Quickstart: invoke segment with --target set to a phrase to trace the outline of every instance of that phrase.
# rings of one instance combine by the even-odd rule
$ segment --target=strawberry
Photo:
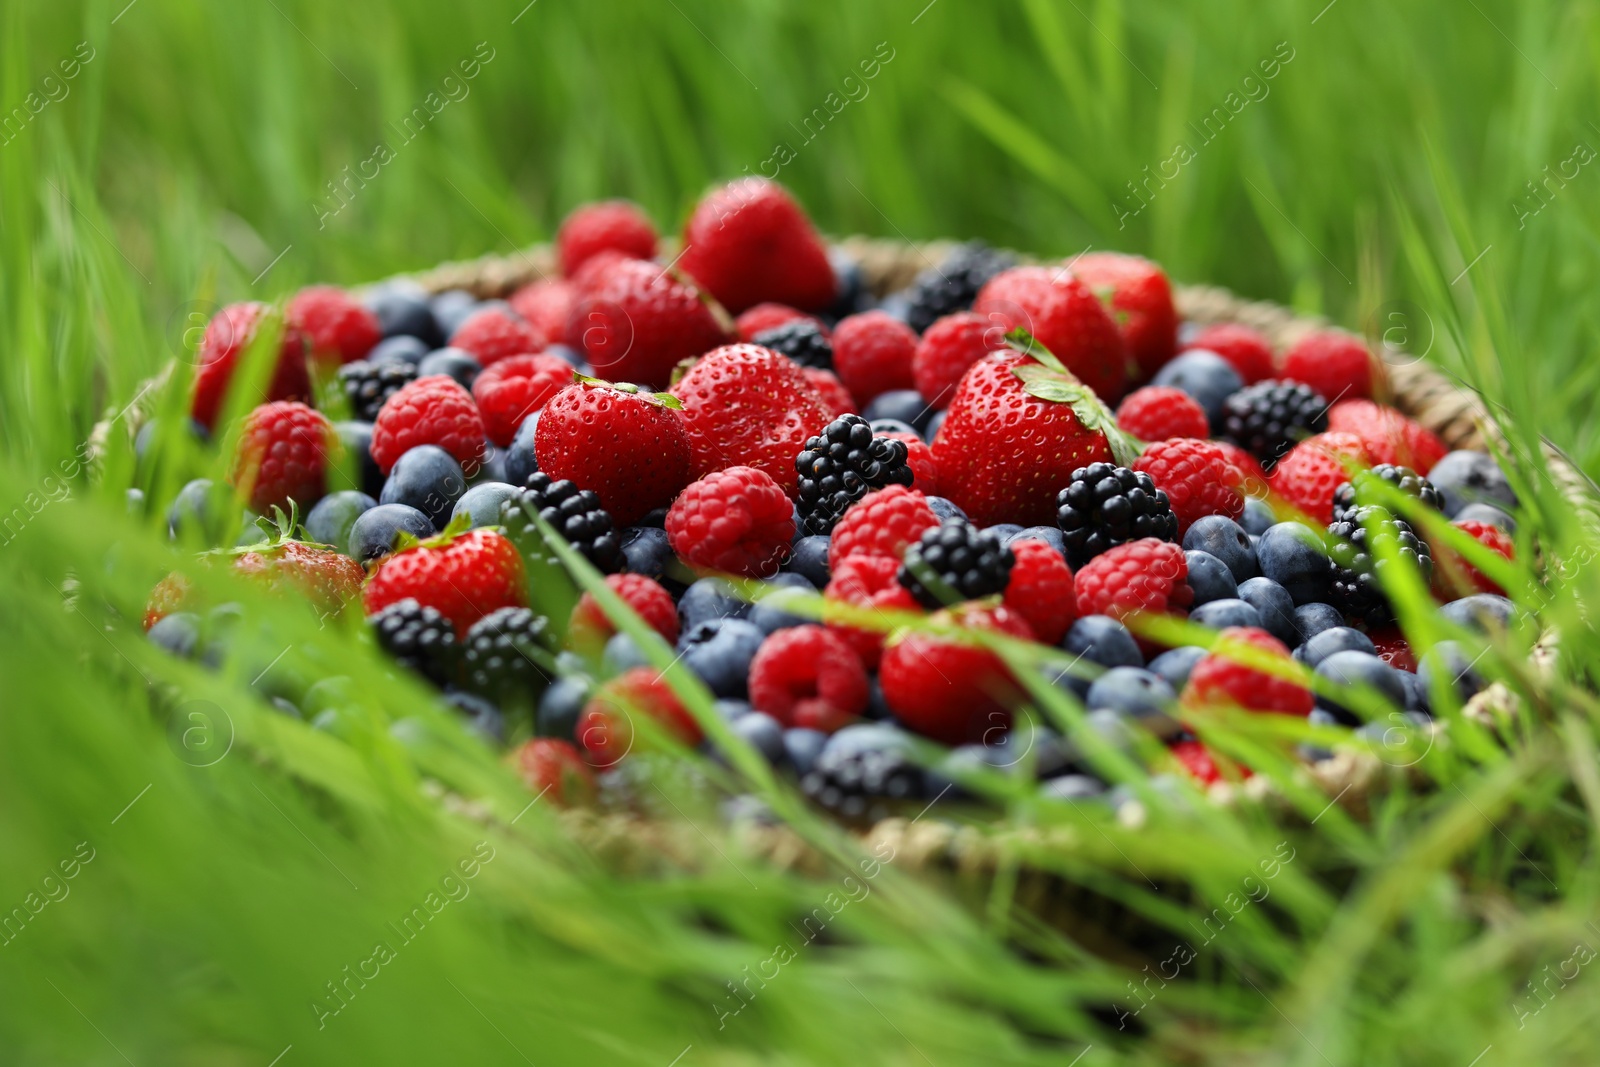
[[[320,363],[336,365],[363,358],[382,338],[382,330],[376,315],[343,290],[329,286],[314,286],[300,290],[285,308],[285,322],[307,336],[312,357]]]
[[[568,479],[580,488],[593,490],[619,526],[631,525],[652,510],[671,504],[675,495],[693,480],[690,440],[677,409],[682,404],[672,395],[641,393],[632,385],[614,385],[583,377],[560,391],[543,406],[534,435],[534,449],[540,470],[557,480]]]
[[[1115,403],[1122,394],[1126,378],[1126,349],[1116,323],[1089,285],[1063,267],[1026,266],[1009,269],[995,276],[979,291],[972,312],[1004,326],[1006,330],[1025,329],[1072,373],[1107,403]]]
[[[334,613],[360,595],[365,574],[356,561],[326,546],[285,539],[250,547],[234,556],[232,566],[235,572],[259,582],[274,594],[305,599],[320,613]]]
[[[1168,277],[1158,265],[1141,257],[1106,251],[1087,253],[1076,258],[1070,266],[1073,272],[1099,294],[1109,307],[1121,333],[1129,357],[1136,366],[1140,377],[1148,379],[1176,354],[1178,318]]]
[[[595,370],[613,380],[634,382],[652,388],[666,387],[678,362],[697,356],[727,341],[728,332],[694,285],[674,272],[644,260],[616,257],[603,266],[579,292],[567,333]]]
[[[526,606],[525,569],[516,547],[503,535],[491,529],[481,528],[458,534],[448,529],[443,535],[412,545],[384,558],[368,578],[362,594],[365,612],[369,616],[400,600],[412,597],[425,607],[433,607],[453,623],[459,636],[464,636],[473,623],[499,607]]]
[[[553,802],[562,807],[592,804],[598,793],[593,771],[570,742],[552,738],[531,738],[507,755],[507,762],[518,775],[530,791],[541,797],[548,795]]]
[[[269,308],[264,303],[250,302],[229,305],[220,310],[207,325],[198,355],[200,363],[194,383],[191,412],[194,419],[209,430],[213,428],[229,389],[241,353],[249,346]],[[280,337],[278,355],[266,389],[265,401],[296,400],[311,401],[311,385],[306,363],[307,339],[299,329],[286,324]]]
[[[577,299],[576,287],[567,281],[538,280],[525,285],[512,294],[508,301],[513,310],[553,343],[569,343],[567,332],[569,320]]]
[[[801,208],[784,188],[763,178],[751,176],[712,190],[697,206],[685,228],[679,265],[735,315],[762,302],[782,303],[801,310],[818,310],[830,305],[838,286],[824,246]]]
[[[609,200],[581,205],[569,214],[558,229],[556,241],[562,273],[569,277],[585,262],[600,252],[615,250],[642,259],[651,259],[656,253],[657,237],[654,225],[637,205],[623,200]]]
[[[984,630],[1026,640],[1034,637],[1026,621],[1004,606],[988,608],[968,603],[936,614],[934,621],[957,631],[949,636],[910,630],[891,639],[883,654],[880,679],[884,697],[900,722],[915,732],[950,745],[996,741],[1011,724],[1011,707],[1019,701],[1019,686],[998,654],[976,643],[961,631]]]

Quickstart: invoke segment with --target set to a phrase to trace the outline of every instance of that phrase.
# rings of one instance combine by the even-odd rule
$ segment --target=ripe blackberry
[[[537,528],[523,507],[530,507],[553,526],[556,531],[603,573],[616,573],[621,559],[621,541],[610,513],[601,507],[598,495],[590,490],[581,490],[569,480],[552,480],[548,474],[536,471],[526,477],[525,488],[502,503],[500,516],[509,536],[525,554],[545,554],[536,550],[541,543]]]
[[[805,534],[828,535],[848,507],[872,491],[892,485],[912,486],[914,480],[906,443],[883,436],[875,436],[868,421],[858,415],[848,413],[829,424],[820,435],[807,439],[804,450],[796,458],[799,492],[799,507]]]
[[[919,334],[943,316],[970,308],[983,285],[995,275],[1015,265],[1015,258],[1008,253],[995,250],[980,242],[974,241],[959,246],[936,268],[926,269],[919,273],[907,291],[909,302],[907,324]]]
[[[1380,464],[1357,474],[1353,481],[1342,483],[1335,492],[1332,516],[1335,522],[1342,521],[1350,510],[1357,506],[1357,498],[1372,480],[1382,481],[1435,510],[1442,510],[1443,497],[1433,483],[1408,467],[1391,464]]]
[[[340,366],[337,373],[341,387],[350,405],[352,418],[367,422],[374,422],[385,401],[418,376],[415,364],[397,360],[381,362],[357,360]]]
[[[1424,587],[1431,582],[1432,560],[1429,548],[1410,525],[1384,508],[1375,506],[1358,506],[1348,510],[1344,519],[1335,521],[1328,527],[1331,588],[1329,602],[1350,620],[1378,627],[1394,621],[1393,611],[1381,588],[1382,576],[1390,564],[1374,550],[1374,537],[1394,537],[1399,559],[1417,569]]]
[[[415,598],[406,598],[388,605],[367,620],[379,645],[398,662],[441,686],[450,681],[455,673],[459,653],[454,625],[435,608],[421,605]]]
[[[1149,475],[1102,461],[1074,471],[1069,485],[1058,493],[1057,525],[1061,528],[1069,562],[1075,570],[1108,549],[1130,541],[1151,537],[1170,542],[1177,540],[1178,520],[1164,491],[1157,489]]]
[[[501,705],[521,703],[529,705],[556,672],[551,646],[549,619],[525,607],[502,607],[484,616],[469,629],[463,641],[461,658],[465,683],[468,689]]]
[[[1012,550],[1003,546],[999,536],[990,531],[980,529],[961,519],[953,519],[924,533],[916,545],[909,546],[897,575],[898,582],[909,591],[918,602],[931,610],[949,606],[951,591],[959,602],[1005,592],[1015,560]]]
[[[901,731],[874,724],[847,727],[832,736],[801,780],[801,788],[810,799],[844,819],[858,823],[868,823],[889,814],[894,801],[915,801],[926,794],[926,777],[922,767],[913,761],[910,738]]]
[[[802,366],[824,369],[831,369],[833,365],[833,346],[816,322],[808,318],[799,318],[761,332],[752,339],[754,343],[781,353]]]
[[[1328,429],[1328,401],[1310,386],[1300,382],[1268,379],[1237,391],[1224,400],[1219,437],[1244,449],[1256,457],[1267,471],[1299,441]]]

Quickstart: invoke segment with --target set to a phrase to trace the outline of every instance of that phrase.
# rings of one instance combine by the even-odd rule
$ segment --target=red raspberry
[[[1275,376],[1275,366],[1273,350],[1266,338],[1254,329],[1234,323],[1215,323],[1202,328],[1184,347],[1184,351],[1199,349],[1213,352],[1225,359],[1240,375],[1246,386]]]
[[[844,638],[820,625],[806,625],[778,630],[766,639],[752,661],[749,672],[749,696],[753,707],[772,716],[786,727],[802,727],[832,733],[865,711],[869,696],[869,680],[860,659]]]
[[[1212,751],[1198,740],[1185,740],[1173,744],[1169,751],[1183,769],[1201,785],[1208,786],[1227,780]],[[1238,778],[1249,778],[1254,774],[1250,769],[1224,759],[1223,764]]]
[[[322,363],[340,364],[363,358],[382,338],[382,329],[375,315],[343,290],[329,286],[315,286],[300,290],[286,306],[285,321],[308,337],[312,357]]]
[[[1365,398],[1371,396],[1378,369],[1366,345],[1358,338],[1337,331],[1320,331],[1309,334],[1289,349],[1284,358],[1281,377],[1306,383],[1332,403],[1347,398]]]
[[[486,368],[501,359],[516,355],[541,352],[548,344],[547,338],[525,320],[497,307],[488,307],[472,313],[456,330],[449,339],[450,346],[469,352]]]
[[[609,200],[579,206],[568,215],[558,229],[556,240],[561,272],[571,277],[579,266],[597,253],[604,251],[617,251],[636,258],[649,260],[657,253],[657,233],[652,222],[636,204],[622,200]]]
[[[432,375],[412,381],[394,394],[381,408],[374,426],[370,452],[382,472],[387,474],[406,451],[419,445],[430,444],[439,446],[458,460],[469,477],[475,472],[484,455],[485,435],[483,420],[470,394],[452,378],[442,375]]]
[[[574,274],[568,279],[572,287],[575,301],[589,293],[605,274],[616,264],[638,258],[613,250],[607,250],[596,254],[584,262]],[[578,346],[577,331],[569,327],[567,335],[571,344]],[[654,263],[650,259],[641,262]]]
[[[784,304],[768,302],[755,305],[739,315],[735,321],[740,342],[751,343],[758,334],[796,320],[808,320],[817,325],[825,337],[831,336],[831,332],[821,320],[814,316]]]
[[[1417,658],[1408,641],[1400,630],[1394,626],[1371,631],[1368,635],[1375,647],[1377,655],[1391,666],[1397,669],[1415,673],[1418,665]],[[1435,567],[1439,557],[1435,554]]]
[[[1128,395],[1116,409],[1117,426],[1143,441],[1158,441],[1170,438],[1205,438],[1209,433],[1209,425],[1204,409],[1191,397],[1179,389],[1160,386],[1145,386]]]
[[[1346,399],[1332,405],[1328,414],[1328,431],[1351,433],[1359,438],[1372,462],[1407,466],[1424,476],[1449,450],[1435,433],[1393,408],[1365,399]]]
[[[1127,353],[1144,378],[1152,376],[1176,354],[1178,318],[1168,277],[1158,265],[1141,257],[1122,253],[1104,251],[1082,254],[1070,263],[1071,270],[1099,294],[1109,307],[1122,335]]]
[[[244,420],[236,452],[231,481],[245,491],[253,509],[264,515],[274,506],[289,510],[291,500],[298,505],[302,517],[324,494],[327,459],[337,439],[330,421],[319,412],[299,402],[283,401],[257,406]]]
[[[1242,489],[1249,496],[1265,497],[1268,492],[1267,476],[1256,457],[1242,448],[1230,442],[1215,440],[1211,442],[1222,451],[1226,457],[1243,476]]]
[[[885,391],[913,388],[912,363],[918,342],[917,335],[904,323],[881,311],[869,311],[844,318],[835,327],[832,338],[835,372],[859,405],[865,406]]]
[[[770,577],[788,555],[795,530],[794,507],[780,485],[764,472],[749,466],[735,466],[711,474],[688,486],[671,506],[665,524],[671,547],[686,563],[699,567],[751,577]]]
[[[825,248],[804,212],[783,187],[761,177],[742,178],[709,192],[699,203],[685,226],[680,266],[735,316],[761,302],[778,302],[804,310],[825,309],[833,300],[838,286]]]
[[[650,732],[635,730],[636,716],[651,719],[657,734],[663,733],[688,748],[698,745],[703,738],[699,725],[665,680],[650,667],[636,667],[604,684],[586,704],[576,725],[576,736],[592,765],[603,769],[613,766],[637,746],[648,745],[659,739]]]
[[[971,366],[989,352],[1005,347],[1004,330],[984,317],[970,312],[961,312],[940,318],[928,327],[917,344],[912,363],[913,380],[916,388],[930,407],[941,410],[947,407],[961,378]]]
[[[824,592],[825,599],[858,608],[868,608],[880,611],[921,613],[921,607],[897,579],[900,561],[892,556],[858,554],[845,557],[831,566],[830,580]],[[825,613],[829,629],[847,642],[868,669],[876,669],[880,662],[885,636],[884,630],[858,628],[835,621],[838,613]]]
[[[540,280],[528,284],[517,290],[508,301],[513,310],[531,325],[551,343],[571,343],[568,339],[568,324],[577,300],[576,287],[567,281]]]
[[[1011,725],[1011,708],[1020,700],[1018,685],[999,655],[968,639],[909,630],[884,649],[880,680],[886,702],[907,728],[948,745],[999,741]],[[945,625],[992,632],[1027,640],[1033,637],[1026,622],[1006,607],[984,608],[969,603],[935,614],[934,620]]]
[[[254,339],[259,323],[268,310],[268,305],[253,302],[227,305],[208,322],[198,356],[200,362],[195,381],[191,409],[192,417],[209,430],[213,429],[227,393],[240,355]],[[276,365],[264,401],[299,400],[309,402],[313,396],[306,364],[307,340],[298,329],[285,324],[280,340]]]
[[[479,374],[473,382],[471,393],[478,406],[487,438],[502,449],[510,445],[518,429],[527,416],[541,409],[551,397],[575,380],[571,364],[555,356],[539,354],[524,354],[499,360]]]
[[[1243,484],[1244,476],[1228,459],[1226,454],[1214,442],[1193,438],[1176,438],[1150,444],[1135,462],[1134,469],[1148,473],[1158,489],[1165,491],[1179,522],[1179,539],[1194,521],[1209,515],[1223,515],[1236,519],[1242,514],[1244,503]]]
[[[1024,266],[1000,272],[982,287],[971,310],[1008,330],[1015,328],[1026,329],[1082,382],[1109,405],[1121,397],[1126,382],[1127,356],[1122,336],[1111,315],[1087,283],[1067,269],[1060,267]]]
[[[832,418],[845,414],[855,413],[858,409],[853,397],[836,376],[831,372],[820,368],[802,367],[802,372],[806,380],[813,388]]]
[[[907,546],[917,541],[926,530],[939,525],[939,520],[922,492],[904,486],[892,485],[869,493],[849,507],[836,525],[831,535],[829,550],[830,567],[835,569],[848,555],[863,554],[891,557],[898,563]]]
[[[529,789],[539,797],[548,796],[556,804],[563,807],[591,804],[596,799],[597,789],[594,773],[571,743],[558,738],[531,738],[508,755],[507,761]]]
[[[1194,708],[1212,705],[1229,705],[1260,711],[1305,716],[1313,709],[1314,699],[1311,690],[1293,678],[1298,671],[1291,670],[1283,674],[1268,673],[1241,662],[1240,648],[1253,649],[1256,659],[1264,653],[1279,659],[1286,668],[1296,668],[1287,646],[1263,630],[1250,627],[1232,627],[1222,631],[1216,644],[1192,669],[1182,696],[1184,706]]]
[[[1061,554],[1046,541],[1023,538],[1010,544],[1015,560],[1003,600],[1004,604],[1023,618],[1039,641],[1053,646],[1061,640],[1077,616],[1074,576]]]
[[[1462,555],[1439,540],[1432,542],[1434,563],[1433,572],[1433,587],[1435,594],[1444,599],[1453,599],[1477,593],[1504,594],[1504,589]],[[1452,523],[1455,528],[1463,531],[1483,545],[1508,560],[1515,559],[1515,543],[1511,536],[1494,524],[1475,520],[1463,520]]]
[[[908,463],[914,474],[913,488],[928,496],[941,496],[939,481],[938,465],[930,446],[918,435],[901,431],[890,431],[874,435],[897,440],[908,445]]]
[[[478,528],[452,538],[440,537],[409,547],[384,558],[368,578],[363,593],[364,610],[369,617],[396,601],[411,597],[423,605],[433,607],[453,623],[460,637],[481,617],[502,607],[527,606],[525,575],[522,559],[512,541],[492,529]]]
[[[607,586],[670,644],[676,644],[680,633],[680,622],[675,603],[670,593],[656,581],[644,575],[626,573],[609,575],[605,580]],[[574,645],[596,653],[617,630],[592,594],[585,591],[573,609],[569,624],[569,634]]]
[[[597,374],[654,388],[665,388],[678,364],[721,345],[727,338],[722,326],[695,286],[650,261],[620,258],[607,265],[580,294],[568,331]]]
[[[534,447],[539,469],[555,480],[568,479],[582,489],[592,489],[619,525],[632,525],[653,509],[667,506],[692,479],[692,450],[680,415],[653,396],[632,392],[634,387],[582,382],[561,388],[543,407],[535,432]]]
[[[1350,471],[1346,464],[1351,461],[1366,466],[1367,455],[1361,441],[1352,434],[1329,432],[1310,437],[1296,445],[1278,461],[1268,480],[1271,491],[1324,527],[1332,521],[1333,496],[1339,485],[1350,480]]]
[[[1192,602],[1193,592],[1187,583],[1187,564],[1183,549],[1178,545],[1155,538],[1144,538],[1116,546],[1093,558],[1074,575],[1077,615],[1082,616],[1099,614],[1120,618],[1139,612],[1162,614],[1170,612],[1183,613]]]

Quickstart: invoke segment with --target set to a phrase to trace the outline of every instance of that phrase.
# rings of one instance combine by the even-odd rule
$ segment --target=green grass
[[[1595,541],[1541,467],[1541,437],[1600,473],[1600,441],[1591,424],[1599,174],[1586,162],[1532,215],[1527,184],[1599,141],[1591,7],[1543,2],[1127,5],[1113,0],[806,5],[757,2],[479,3],[176,5],[11,3],[0,10],[0,120],[34,93],[58,95],[0,148],[0,849],[0,910],[23,902],[85,840],[94,857],[0,952],[8,999],[0,1040],[17,1063],[563,1062],[1024,1063],[1498,1064],[1600,1061],[1584,947],[1597,952],[1596,767]],[[189,316],[231,299],[279,297],[311,279],[348,284],[540,241],[579,200],[635,197],[669,230],[709,182],[760,168],[785,141],[795,156],[780,172],[827,231],[915,239],[971,236],[1049,256],[1108,246],[1154,255],[1182,282],[1211,282],[1317,314],[1421,352],[1499,404],[1526,513],[1520,547],[1565,565],[1548,590],[1507,575],[1562,642],[1559,676],[1539,680],[1514,641],[1479,662],[1525,697],[1532,716],[1488,727],[1452,715],[1450,742],[1357,820],[1296,781],[1260,723],[1218,722],[1213,739],[1281,780],[1291,816],[1169,802],[1109,751],[1101,769],[1145,793],[1150,821],[1136,830],[990,782],[1014,822],[1070,832],[1073,848],[1024,847],[1026,863],[1117,900],[1151,930],[1138,958],[1104,956],[1095,931],[1055,932],[1015,905],[1030,883],[1014,864],[980,885],[924,879],[890,861],[812,945],[789,924],[836,893],[863,857],[745,760],[724,777],[766,794],[832,859],[823,873],[781,873],[739,849],[686,789],[674,801],[723,851],[680,829],[707,863],[630,878],[571,846],[548,808],[528,795],[414,687],[387,677],[353,625],[206,579],[260,618],[222,672],[205,672],[156,653],[136,625],[145,591],[175,563],[155,520],[127,515],[120,494],[134,476],[125,440],[92,484],[77,451],[91,425],[182,349]],[[320,1029],[313,1004],[482,840],[495,858]],[[258,692],[333,672],[348,674],[358,695],[339,738],[275,716]],[[1252,877],[1271,891],[1223,926],[1165,986],[1144,980]],[[409,144],[393,131],[482,42],[494,55]],[[382,139],[396,154],[324,227],[313,205]],[[1120,230],[1115,206],[1182,141],[1195,153]],[[796,953],[736,1017],[727,985],[758,969],[782,940]],[[1191,129],[1233,92],[1256,94],[1208,143]],[[1422,641],[1442,636],[1416,590],[1399,591],[1408,629]],[[795,129],[834,92],[858,95],[808,143]],[[1071,728],[1082,711],[1041,688],[1037,713]],[[64,86],[42,80],[83,41],[94,54]],[[170,740],[172,720],[215,728],[197,751]],[[190,455],[161,474],[171,488],[216,458]],[[488,827],[437,795],[439,785],[494,814]],[[863,95],[844,78],[889,49]],[[1148,1003],[1127,1030],[1107,1005]],[[1282,841],[1295,857],[1260,882]]]

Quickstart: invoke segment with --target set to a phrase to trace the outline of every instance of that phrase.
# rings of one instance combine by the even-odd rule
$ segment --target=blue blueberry
[[[366,305],[376,316],[385,337],[411,336],[418,339],[428,346],[442,345],[444,337],[425,291],[418,287],[390,283],[378,289],[367,298]]]
[[[1220,630],[1232,627],[1264,628],[1260,614],[1254,606],[1242,599],[1230,598],[1210,601],[1193,609],[1189,617],[1191,622],[1211,629]]]
[[[1105,784],[1093,776],[1082,774],[1065,774],[1048,779],[1040,786],[1040,796],[1049,799],[1071,802],[1100,799],[1106,792]]]
[[[434,350],[420,360],[417,366],[418,378],[436,375],[447,375],[469,390],[482,368],[480,362],[470,353],[460,349],[447,347]]]
[[[1206,551],[1190,550],[1185,552],[1187,567],[1187,581],[1194,594],[1194,604],[1201,605],[1216,600],[1237,598],[1237,585],[1232,573],[1224,562]]]
[[[1125,716],[1164,739],[1176,735],[1182,727],[1172,715],[1172,707],[1177,693],[1165,679],[1151,671],[1132,667],[1116,667],[1107,671],[1090,685],[1085,701],[1091,709],[1109,709]]]
[[[1131,753],[1138,743],[1138,731],[1133,720],[1122,713],[1108,708],[1092,709],[1085,716],[1085,726],[1102,741],[1109,744],[1116,751]],[[1089,756],[1089,746],[1077,738],[1067,738],[1068,764],[1077,769],[1091,768],[1093,764]]]
[[[879,679],[876,674],[869,674],[869,693],[867,707],[862,713],[862,718],[872,721],[880,721],[892,719],[893,714],[883,693]]]
[[[814,597],[817,591],[808,580],[798,574],[780,573],[766,583],[763,596],[752,605],[747,619],[767,636],[779,630],[807,624],[815,620],[785,609],[785,602],[791,603],[798,597]]]
[[[942,524],[956,518],[967,519],[966,513],[958,506],[946,498],[938,496],[927,496],[926,501]]]
[[[879,419],[896,419],[915,428],[923,424],[931,409],[916,390],[893,390],[880,394],[867,404],[861,414],[869,423]]]
[[[1287,590],[1297,605],[1327,600],[1330,582],[1328,561],[1318,534],[1302,523],[1286,522],[1274,525],[1261,535],[1256,547],[1257,560],[1261,574],[1277,582]]]
[[[473,486],[465,491],[455,503],[451,513],[451,520],[463,515],[467,515],[473,528],[500,525],[500,504],[520,492],[516,487],[505,482],[485,481]]]
[[[483,458],[475,471],[468,480],[470,485],[492,482],[506,482],[505,451],[486,440]]]
[[[1189,645],[1174,648],[1162,653],[1151,660],[1148,667],[1149,671],[1163,678],[1175,692],[1181,692],[1185,686],[1193,668],[1208,652],[1202,647]]]
[[[170,654],[185,659],[193,658],[199,648],[201,620],[199,615],[191,612],[174,612],[158,620],[147,632],[147,639]]]
[[[1487,685],[1486,679],[1476,670],[1477,656],[1468,654],[1460,642],[1445,640],[1437,643],[1419,658],[1418,676],[1421,687],[1431,706],[1441,686],[1446,693],[1453,688],[1458,699],[1464,703]]]
[[[614,677],[636,667],[650,666],[649,659],[630,635],[624,632],[617,632],[609,638],[602,652],[601,671],[606,677]]]
[[[1000,523],[986,528],[987,531],[1003,542],[1009,538],[1021,533],[1024,527],[1014,523]]]
[[[1429,710],[1429,700],[1427,692],[1418,674],[1410,671],[1398,670],[1399,675],[1406,688],[1406,710],[1427,714]]]
[[[460,465],[447,451],[435,445],[419,445],[404,452],[393,467],[379,497],[380,504],[404,504],[423,512],[437,529],[446,525],[456,502],[466,491],[466,481]]]
[[[713,710],[726,722],[731,723],[755,710],[747,700],[727,699],[718,699],[713,702]]]
[[[541,694],[535,715],[535,731],[537,736],[555,738],[572,742],[576,741],[576,725],[591,692],[592,683],[582,675],[571,674],[558,676]]]
[[[394,362],[415,366],[433,347],[416,336],[408,334],[400,334],[386,338],[373,347],[364,359],[371,363]]]
[[[771,716],[759,711],[753,711],[740,717],[730,724],[732,732],[749,744],[771,764],[778,764],[786,754],[785,731],[781,724]]]
[[[1494,594],[1476,594],[1444,604],[1439,613],[1452,623],[1480,633],[1511,629],[1520,618],[1520,613],[1515,604],[1506,597]]]
[[[129,486],[125,493],[126,513],[132,516],[141,516],[145,513],[148,501],[142,489]]]
[[[1065,547],[1062,532],[1057,526],[1035,526],[1023,529],[1007,537],[1003,542],[1006,547],[1011,547],[1019,540],[1038,540],[1046,542],[1060,554],[1065,556]]]
[[[1297,643],[1301,643],[1326,630],[1345,626],[1345,619],[1341,612],[1329,604],[1321,602],[1312,602],[1297,606],[1294,610],[1295,622],[1299,635]]]
[[[1278,521],[1269,503],[1264,499],[1248,495],[1245,501],[1244,510],[1239,522],[1249,536],[1258,537]]]
[[[1101,615],[1088,615],[1075,620],[1060,644],[1063,650],[1079,658],[1078,666],[1071,671],[1046,668],[1052,683],[1082,698],[1086,696],[1091,683],[1087,677],[1093,670],[1084,670],[1084,663],[1108,668],[1121,666],[1144,667],[1144,659],[1132,634],[1117,620]]]
[[[1337,686],[1366,686],[1398,710],[1404,709],[1407,702],[1407,689],[1400,672],[1375,655],[1361,651],[1350,650],[1332,653],[1315,666],[1315,674]],[[1372,717],[1357,714],[1348,700],[1320,694],[1316,696],[1317,705],[1331,712],[1346,725],[1356,725]]]
[[[810,535],[799,539],[794,543],[789,560],[786,565],[787,569],[804,577],[817,589],[825,588],[830,578],[829,559],[830,537],[823,535]]]
[[[361,562],[373,560],[391,551],[396,537],[403,532],[422,540],[437,532],[428,517],[416,508],[401,504],[380,504],[360,514],[352,526],[349,535],[349,555]]]
[[[1501,508],[1488,503],[1475,502],[1467,504],[1459,510],[1453,518],[1457,522],[1473,521],[1486,523],[1497,527],[1507,533],[1514,535],[1517,528],[1516,520]]]
[[[665,576],[667,567],[674,558],[665,530],[653,527],[632,527],[624,530],[621,539],[624,571],[643,575],[659,581]]]
[[[1256,577],[1240,583],[1237,593],[1240,599],[1254,607],[1260,617],[1262,627],[1291,649],[1301,642],[1300,633],[1296,620],[1296,608],[1287,590],[1270,578]]]
[[[1223,406],[1228,397],[1243,387],[1242,377],[1225,359],[1213,352],[1201,349],[1192,349],[1166,363],[1151,380],[1153,385],[1175,387],[1188,394],[1202,406],[1213,428],[1220,424]]]
[[[783,740],[786,759],[798,776],[803,776],[809,772],[829,740],[828,735],[816,730],[801,728],[792,728],[784,731]]]
[[[1513,512],[1518,504],[1518,499],[1507,478],[1492,458],[1484,452],[1469,450],[1456,450],[1445,455],[1429,471],[1427,478],[1439,490],[1445,514],[1453,519],[1470,503],[1487,503]]]
[[[186,540],[209,545],[216,537],[224,508],[223,501],[224,491],[216,486],[211,479],[200,478],[188,482],[178,493],[167,513],[168,535],[175,540]]]
[[[360,421],[342,421],[332,424],[341,446],[340,455],[330,462],[328,485],[330,491],[349,489],[358,490],[376,498],[381,491],[385,478],[370,452],[374,424]]]
[[[463,720],[468,731],[478,736],[488,745],[497,746],[503,743],[505,735],[505,719],[499,708],[490,701],[479,695],[455,689],[447,689],[443,694],[444,702],[453,707]]]
[[[344,490],[327,495],[313,507],[304,522],[306,533],[313,541],[331,546],[343,553],[349,554],[349,535],[356,521],[362,514],[378,505],[377,501],[367,494],[352,490]]]
[[[683,630],[688,631],[702,623],[715,619],[726,618],[744,619],[750,611],[749,603],[737,595],[729,583],[720,578],[702,578],[690,584],[677,605]]]
[[[721,697],[745,697],[747,690],[750,663],[766,637],[761,630],[744,619],[722,618],[699,623],[688,630],[678,641],[682,662],[701,679],[714,695]]]
[[[1187,530],[1183,539],[1183,549],[1207,552],[1227,565],[1236,582],[1243,582],[1258,575],[1256,555],[1246,530],[1232,519],[1218,514],[1197,519]]]
[[[525,486],[528,477],[539,470],[534,448],[534,442],[539,412],[534,412],[524,419],[518,428],[510,445],[506,448],[504,461],[506,481],[517,486]]]
[[[1315,669],[1327,658],[1339,652],[1356,651],[1376,656],[1376,648],[1367,634],[1343,625],[1324,630],[1309,638],[1294,652],[1294,656],[1307,666]]]
[[[437,322],[441,333],[446,338],[450,337],[470,315],[478,309],[480,303],[473,294],[464,290],[457,289],[443,292],[434,296],[431,301],[431,311]]]
[[[890,433],[907,433],[919,436],[915,427],[896,418],[879,418],[871,421],[870,428],[874,434],[879,435]]]

